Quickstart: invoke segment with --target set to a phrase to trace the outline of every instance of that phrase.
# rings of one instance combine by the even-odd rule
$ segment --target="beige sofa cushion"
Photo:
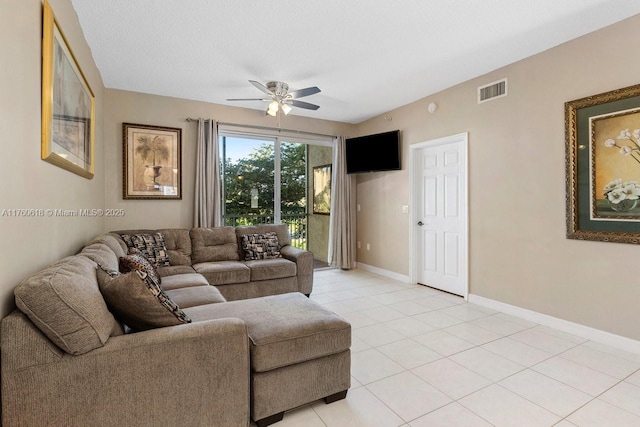
[[[192,263],[191,259],[192,251],[191,240],[189,230],[185,229],[160,229],[158,230],[164,237],[165,243],[169,256],[171,266],[176,266],[180,265],[185,266],[190,266]]]
[[[218,289],[213,286],[208,285],[204,286],[194,286],[166,291],[166,294],[177,304],[183,309],[190,307],[201,305],[224,302],[226,301]]]
[[[78,255],[86,257],[93,261],[105,269],[118,271],[119,267],[118,263],[118,259],[112,249],[104,243],[100,243],[96,242],[84,247]]]
[[[293,262],[283,258],[279,258],[275,259],[246,261],[245,264],[251,269],[251,275],[250,279],[252,282],[264,280],[268,280],[296,276],[297,271],[296,264]]]
[[[114,233],[105,233],[96,237],[90,242],[88,246],[94,243],[102,243],[108,246],[114,253],[118,257],[126,255],[128,251],[128,249],[125,243],[120,236]]]
[[[192,247],[192,256],[193,264],[218,261],[237,261],[245,257],[240,258],[238,254],[238,245],[234,229],[234,227],[222,226],[224,227],[206,228],[193,228],[190,232]]]
[[[351,325],[342,318],[299,293],[284,294],[217,304],[192,307],[184,310],[194,322],[229,317],[236,317],[245,321],[251,343],[251,363],[253,371],[262,372],[342,352],[350,348],[351,342]]]
[[[224,285],[240,283],[249,283],[251,276],[251,271],[243,262],[235,261],[220,261],[216,262],[207,262],[196,264],[193,266],[196,271],[204,276],[211,285]]]
[[[96,274],[96,264],[87,257],[77,255],[65,258],[29,277],[19,284],[14,291],[17,306],[48,338],[65,351],[71,354],[81,354],[103,346],[107,341],[113,330],[117,329],[117,322],[109,311],[99,290]]]
[[[200,286],[209,286],[209,284],[205,277],[197,273],[192,269],[190,274],[180,274],[168,276],[163,277],[161,285],[161,288],[166,291],[171,290],[189,287]]]
[[[167,276],[179,275],[188,274],[193,274],[196,272],[191,265],[173,265],[166,267],[158,267],[158,272],[163,279]]]

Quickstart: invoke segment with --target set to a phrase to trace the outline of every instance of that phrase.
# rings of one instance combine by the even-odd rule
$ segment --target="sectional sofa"
[[[291,246],[286,225],[265,225],[253,227],[221,227],[205,229],[121,230],[98,236],[77,254],[65,258],[22,281],[15,290],[17,308],[0,323],[2,418],[3,426],[155,426],[159,425],[220,426],[248,426],[252,418],[261,427],[280,421],[285,411],[321,398],[328,403],[344,398],[350,385],[350,358],[351,328],[348,322],[306,297],[313,291],[313,254]]]
[[[122,237],[153,233],[160,233],[163,237],[170,265],[158,267],[161,276],[171,276],[179,274],[199,274],[211,285],[215,286],[227,301],[292,292],[300,292],[306,295],[311,294],[313,283],[313,254],[309,251],[299,249],[291,245],[287,224],[274,225],[266,224],[257,226],[226,227],[183,229],[167,229],[151,230],[145,229],[112,231],[108,234],[115,237],[124,251],[128,249]],[[243,236],[261,234],[276,233],[281,257],[264,259],[248,260],[242,246]]]

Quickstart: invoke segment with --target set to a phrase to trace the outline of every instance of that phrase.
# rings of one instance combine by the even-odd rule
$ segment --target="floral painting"
[[[602,115],[591,118],[591,149],[593,154],[592,171],[593,182],[592,189],[592,197],[593,219],[600,219],[615,218],[640,221],[640,109]]]
[[[566,212],[567,238],[571,239],[640,244],[640,85],[635,85],[571,101],[565,103],[566,183]]]
[[[124,123],[123,128],[124,192],[124,199],[181,199],[181,129]]]

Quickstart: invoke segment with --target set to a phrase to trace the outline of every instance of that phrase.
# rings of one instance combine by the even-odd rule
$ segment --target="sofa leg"
[[[284,411],[279,413],[275,414],[257,421],[256,422],[257,427],[265,427],[283,420],[284,415]]]
[[[310,296],[310,294],[304,294],[305,296],[309,298]]]
[[[347,395],[348,390],[345,390],[331,395],[324,398],[325,403],[328,404],[332,403],[339,400],[345,399]]]

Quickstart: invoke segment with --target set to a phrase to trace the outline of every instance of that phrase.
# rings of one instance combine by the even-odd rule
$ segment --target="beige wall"
[[[104,87],[70,2],[63,0],[51,0],[50,3],[58,21],[96,97],[95,158],[95,178],[88,180],[44,161],[40,159],[41,136],[41,36],[42,0],[0,0],[0,55],[3,59],[0,69],[0,142],[2,149],[0,160],[0,210],[29,208],[73,210],[82,208],[99,209],[104,207],[103,129],[102,124]],[[4,316],[14,306],[13,289],[26,276],[64,256],[74,253],[89,239],[103,230],[103,218],[38,217],[34,218],[0,216],[0,233],[2,240],[0,251],[0,316]]]
[[[409,203],[408,148],[411,144],[462,132],[470,132],[470,293],[640,340],[637,328],[638,275],[633,267],[639,247],[633,245],[575,241],[565,239],[564,103],[570,100],[638,83],[637,31],[640,17],[633,18],[357,125],[351,125],[290,116],[282,119],[280,127],[329,134],[358,135],[402,129],[404,170],[358,176],[358,238],[363,244],[358,253],[358,261],[400,274],[409,275],[409,215],[402,214],[401,205]],[[40,74],[41,0],[1,0],[0,51],[4,66],[0,68],[0,143],[3,149],[1,164],[0,209],[39,208],[124,208],[124,218],[30,218],[0,217],[2,276],[0,280],[0,316],[5,315],[13,304],[13,289],[23,277],[76,250],[100,231],[128,227],[190,227],[192,219],[196,123],[186,123],[185,117],[212,117],[220,121],[277,127],[277,121],[256,111],[185,100],[114,90],[105,90],[69,0],[51,0],[52,7],[96,96],[96,177],[90,181],[40,160]],[[122,121],[183,128],[183,201],[123,201],[122,196]],[[481,105],[476,104],[476,86],[509,77],[509,97]],[[426,112],[429,101],[440,105],[435,115]]]
[[[187,122],[185,118],[212,118],[220,122],[243,124],[248,125],[297,130],[333,135],[343,134],[353,127],[343,123],[318,120],[296,116],[286,116],[279,119],[268,116],[261,111],[168,97],[117,90],[106,89],[105,98],[105,135],[106,207],[124,209],[125,217],[105,219],[105,230],[113,230],[132,227],[147,227],[151,228],[170,227],[190,228],[193,222],[193,214],[197,128],[197,122]],[[123,200],[122,192],[122,122],[182,128],[182,170],[183,190],[182,200]]]
[[[640,15],[630,19],[385,114],[392,122],[380,116],[359,125],[358,135],[396,128],[402,129],[404,155],[403,171],[358,176],[357,192],[362,209],[358,216],[358,240],[371,242],[371,252],[359,250],[358,261],[405,275],[409,275],[409,216],[401,213],[401,205],[409,202],[408,148],[411,144],[469,131],[470,293],[635,339],[640,339],[638,302],[640,298],[640,281],[635,265],[640,249],[637,245],[569,240],[565,238],[565,148],[564,102],[639,83],[640,58],[632,53],[637,50]],[[509,78],[509,96],[479,106],[476,101],[477,87],[505,77]],[[427,113],[427,104],[436,102],[440,106],[435,114]],[[395,224],[391,230],[382,224]]]

